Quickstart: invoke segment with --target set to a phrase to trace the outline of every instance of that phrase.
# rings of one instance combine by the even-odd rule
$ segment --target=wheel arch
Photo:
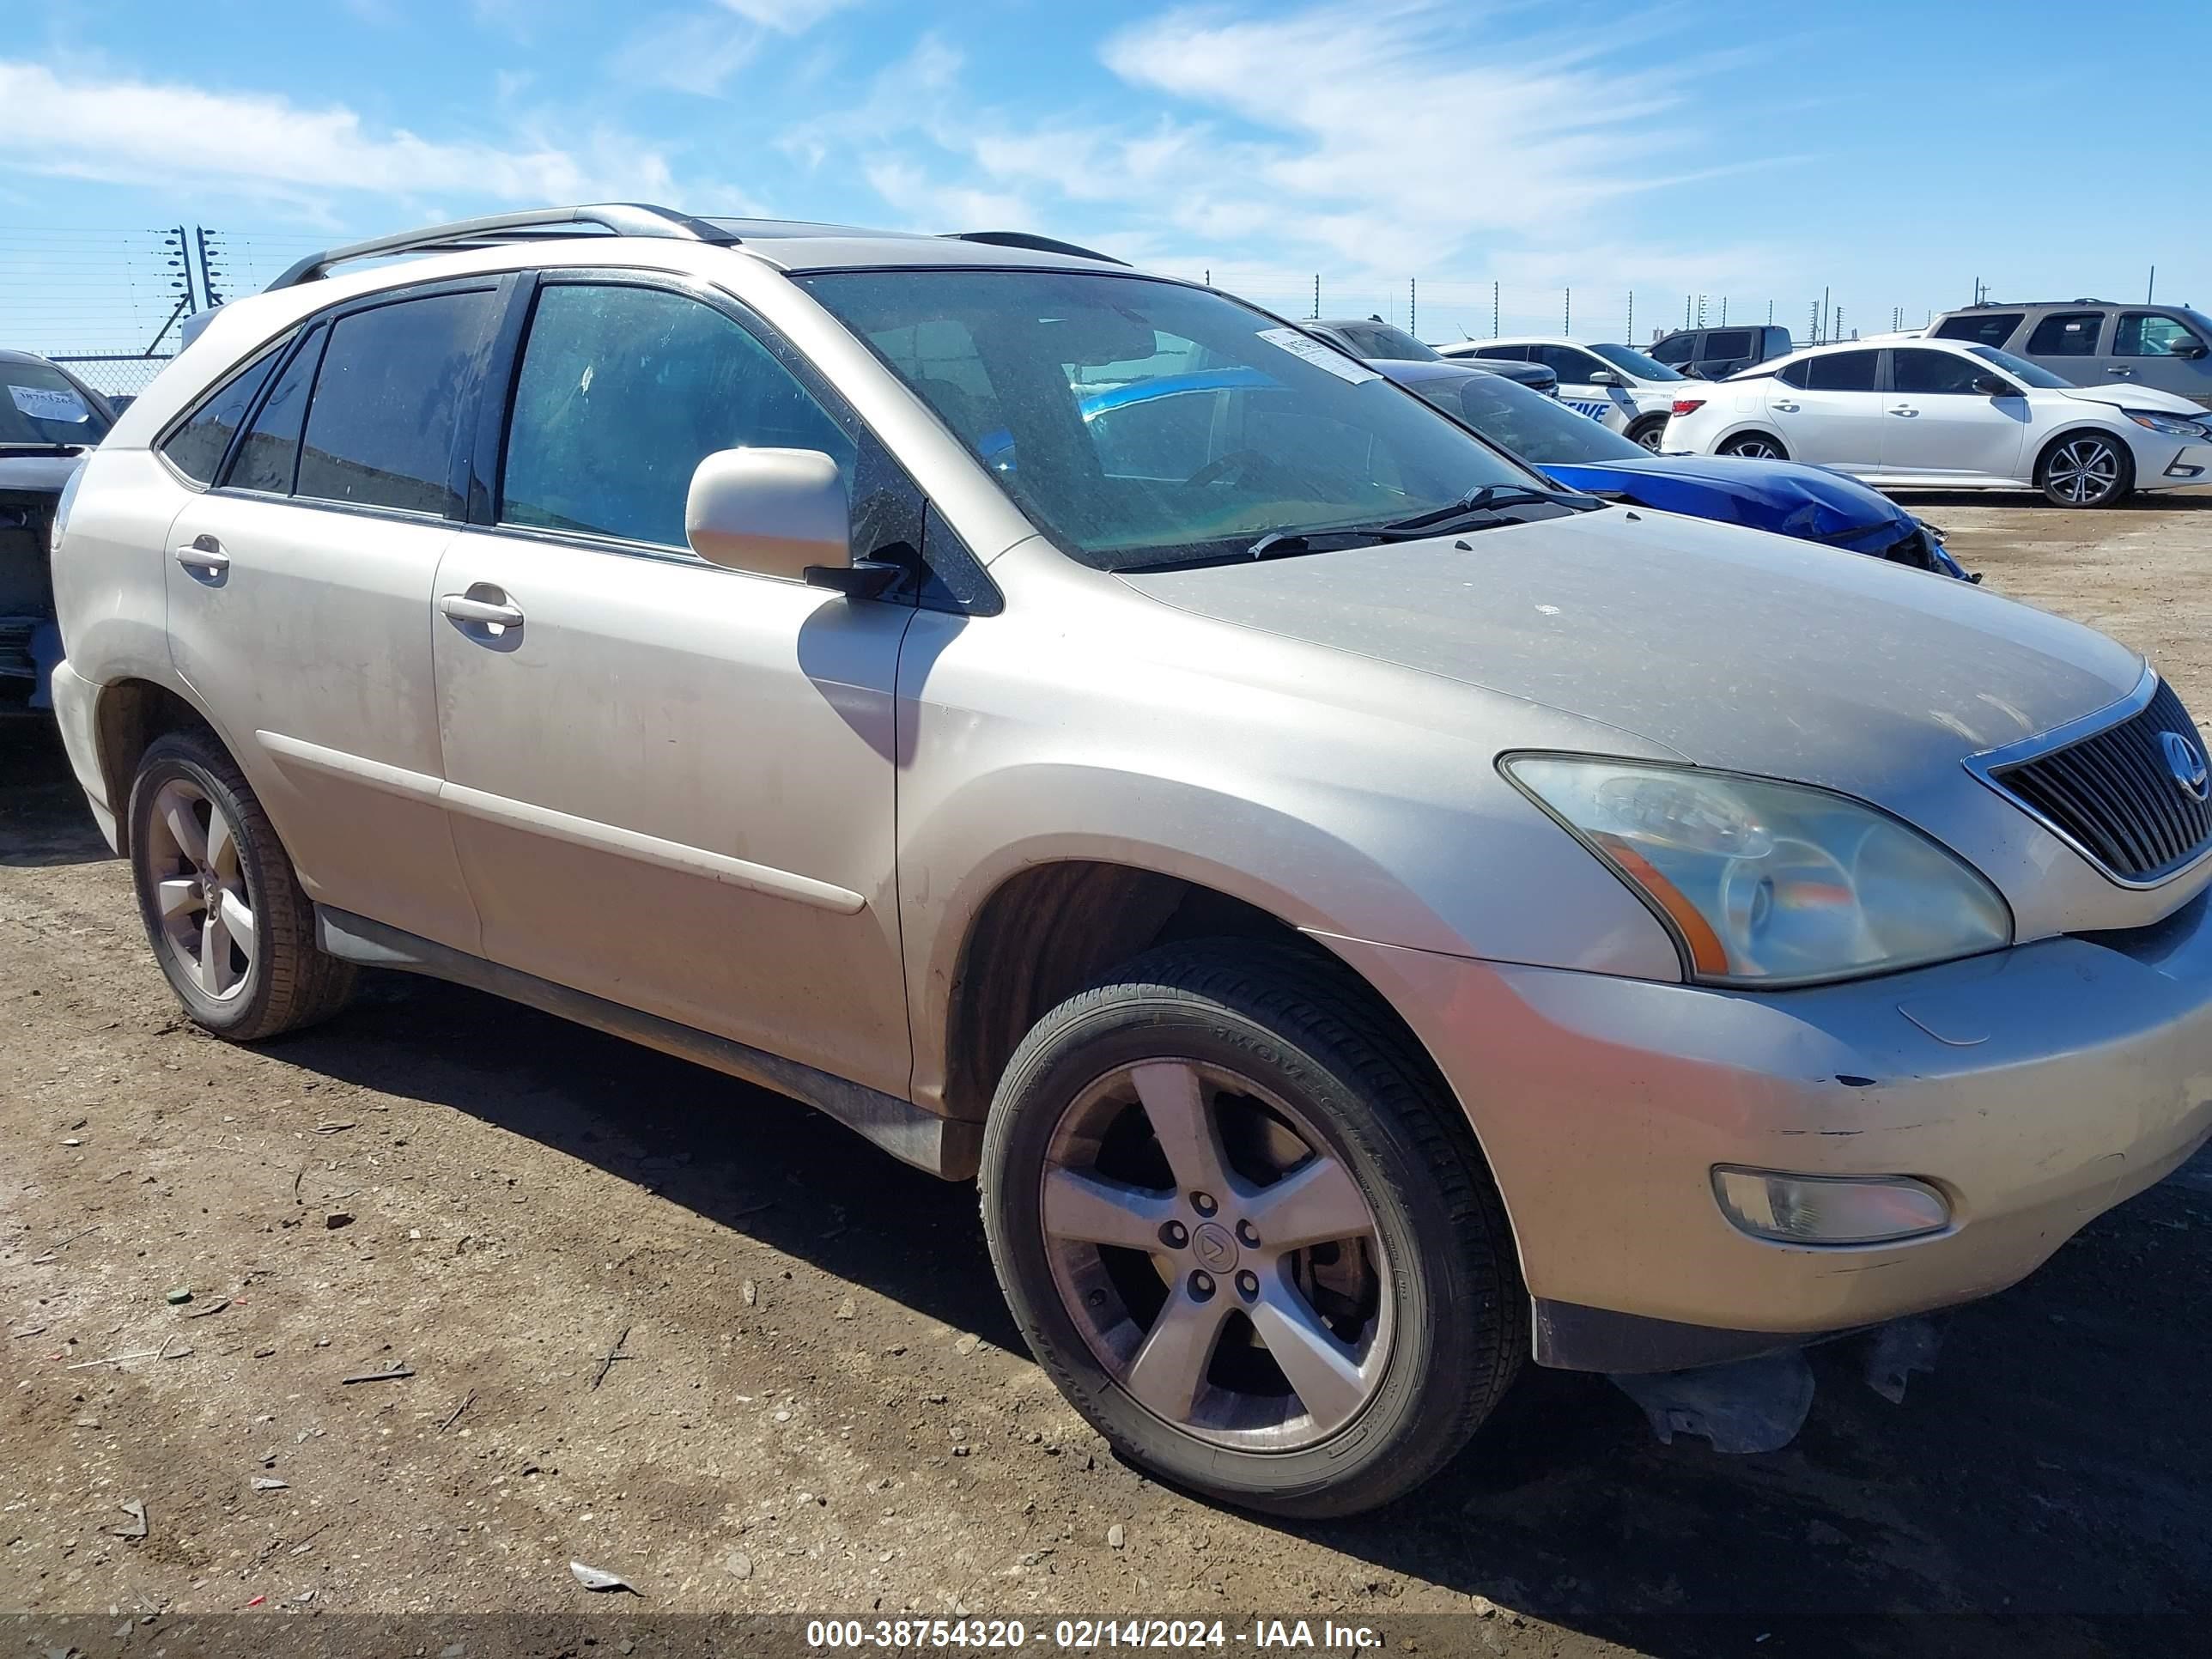
[[[118,854],[131,855],[128,804],[132,781],[145,752],[160,737],[176,731],[203,731],[237,759],[235,750],[196,702],[172,686],[143,678],[127,678],[100,686],[94,706],[94,733],[105,796],[115,815]]]

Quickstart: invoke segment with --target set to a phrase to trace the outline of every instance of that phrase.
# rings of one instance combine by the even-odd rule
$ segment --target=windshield
[[[67,376],[44,362],[0,361],[0,444],[95,446],[106,434],[108,422]]]
[[[1332,335],[1340,337],[1354,356],[1371,361],[1442,362],[1441,354],[1405,331],[1390,325],[1369,320],[1331,323],[1320,325]]]
[[[1607,343],[1591,345],[1587,348],[1618,368],[1641,380],[1671,382],[1683,380],[1686,377],[1647,355],[1621,345]]]
[[[1650,453],[1592,418],[1503,377],[1477,371],[1461,375],[1437,375],[1410,383],[1412,390],[1429,402],[1464,420],[1486,438],[1537,466],[1583,465],[1648,459]]]
[[[1030,520],[1064,550],[1097,568],[1121,569],[1227,554],[1272,532],[1293,534],[1385,522],[1447,508],[1481,487],[1541,488],[1540,481],[1378,374],[1304,334],[1215,292],[1150,278],[1047,270],[911,270],[830,272],[796,279],[878,355],[978,457]]]
[[[1972,354],[1991,362],[2031,386],[2045,389],[2069,389],[2075,384],[2032,362],[1997,348],[1984,345],[1972,345],[1966,349]]]

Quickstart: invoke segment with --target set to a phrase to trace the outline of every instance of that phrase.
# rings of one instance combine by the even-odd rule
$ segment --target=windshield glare
[[[1296,330],[1215,292],[1158,279],[1082,272],[951,270],[825,273],[797,279],[898,374],[983,463],[1030,520],[1064,550],[1097,568],[1122,569],[1235,552],[1269,532],[1297,533],[1378,524],[1449,507],[1482,485],[1543,489],[1543,483],[1384,378]]]
[[[1619,344],[1593,344],[1588,348],[1613,365],[1640,379],[1658,381],[1680,381],[1686,378],[1673,368],[1644,354]]]
[[[2032,362],[1997,348],[1983,345],[1975,345],[1966,348],[1971,353],[1991,362],[2031,386],[2044,389],[2067,389],[2075,384]]]
[[[1417,394],[1457,417],[1522,459],[1539,466],[1585,465],[1649,459],[1649,452],[1593,418],[1503,377],[1470,370],[1464,374],[1431,376],[1409,383]]]
[[[0,362],[0,444],[30,444],[96,445],[106,434],[108,422],[67,376],[43,362]]]

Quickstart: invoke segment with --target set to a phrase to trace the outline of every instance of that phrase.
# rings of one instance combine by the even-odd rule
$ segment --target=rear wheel
[[[1127,1455],[1175,1482],[1255,1510],[1305,1517],[1353,1513],[1389,1501],[1424,1481],[1460,1449],[1510,1384],[1526,1344],[1527,1309],[1500,1201],[1464,1121],[1352,980],[1297,953],[1237,941],[1207,941],[1154,951],[1049,1012],[1022,1042],[1002,1079],[986,1135],[981,1182],[984,1221],[1000,1284],[1040,1363],[1083,1415]]]
[[[1749,459],[1783,460],[1789,459],[1780,440],[1764,433],[1752,432],[1736,434],[1719,445],[1718,453]]]
[[[1631,441],[1648,451],[1657,453],[1663,438],[1669,417],[1662,415],[1644,418],[1632,424],[1624,434]]]
[[[2124,444],[2109,436],[2088,431],[2063,434],[2045,451],[2038,466],[2037,484],[2049,501],[2062,507],[2091,507],[2110,506],[2124,498],[2133,489],[2133,460]]]
[[[242,773],[213,737],[197,732],[166,734],[149,746],[141,763],[129,800],[130,846],[135,889],[155,958],[192,1020],[233,1042],[256,1041],[325,1018],[343,1005],[354,981],[353,967],[323,953],[313,943],[313,908],[273,828]]]

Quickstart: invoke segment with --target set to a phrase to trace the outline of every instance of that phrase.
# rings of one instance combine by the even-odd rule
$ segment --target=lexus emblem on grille
[[[2212,786],[2208,786],[2208,763],[2203,751],[2188,738],[2170,730],[2160,735],[2168,768],[2178,786],[2191,798],[2203,802],[2212,792]]]

